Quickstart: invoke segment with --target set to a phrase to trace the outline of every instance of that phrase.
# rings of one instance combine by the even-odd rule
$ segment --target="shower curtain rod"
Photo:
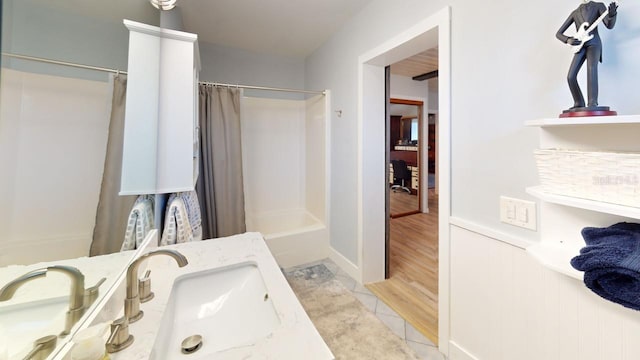
[[[1,55],[7,57],[25,60],[35,61],[59,65],[79,68],[100,71],[118,74],[127,74],[127,72],[115,69],[105,68],[93,66],[60,61],[30,56],[2,52]],[[230,84],[211,82],[201,82],[199,84],[228,87],[232,87],[255,90],[260,90],[286,92],[301,93],[320,95],[325,95],[325,91],[316,91],[282,88],[268,87],[245,85]]]
[[[284,92],[302,93],[320,95],[325,95],[325,91],[318,91],[302,90],[282,88],[268,87],[245,85],[230,84],[211,82],[200,82],[200,84],[207,85],[226,87],[239,88],[255,90],[277,91]]]
[[[128,73],[125,71],[121,71],[121,70],[105,68],[93,66],[88,65],[78,64],[67,62],[42,58],[23,55],[2,52],[1,55],[7,57],[25,60],[35,61],[53,64],[65,66],[99,71],[125,75]]]

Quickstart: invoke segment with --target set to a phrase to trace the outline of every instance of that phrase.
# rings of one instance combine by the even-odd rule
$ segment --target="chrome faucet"
[[[0,301],[7,301],[11,299],[14,295],[18,288],[30,281],[36,279],[46,276],[46,270],[34,270],[15,279],[3,287],[0,291]]]
[[[84,282],[84,276],[77,268],[69,266],[55,265],[47,268],[47,271],[54,271],[61,272],[69,276],[71,280],[71,292],[69,302],[69,309],[66,314],[65,330],[59,336],[65,336],[69,334],[72,327],[82,316],[86,310],[84,302],[85,293]]]
[[[57,336],[53,335],[49,335],[36,340],[34,343],[33,349],[25,356],[23,360],[44,360],[55,350],[57,342]]]
[[[126,278],[127,282],[126,287],[125,316],[130,324],[140,319],[143,315],[143,311],[140,310],[140,303],[138,277],[138,271],[139,267],[143,261],[153,256],[160,255],[167,255],[175,259],[179,267],[185,267],[188,263],[186,257],[177,251],[166,249],[162,249],[153,251],[141,256],[131,263],[128,268]]]
[[[17,278],[5,286],[0,291],[0,301],[6,301],[12,298],[19,287],[32,280],[45,276],[50,271],[63,272],[71,278],[71,292],[69,300],[69,309],[66,314],[65,329],[61,332],[60,336],[65,336],[69,334],[72,327],[82,316],[85,310],[84,301],[85,292],[84,285],[84,275],[76,268],[68,266],[56,265],[45,268],[34,270]]]

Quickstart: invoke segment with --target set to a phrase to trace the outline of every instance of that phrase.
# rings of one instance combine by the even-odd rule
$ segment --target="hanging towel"
[[[597,294],[606,299],[636,310],[640,310],[640,224],[622,222],[606,228],[599,228],[587,227],[582,230],[582,234],[587,246],[581,250],[579,255],[571,259],[571,265],[576,269],[584,272],[584,281],[586,286]]]
[[[181,196],[173,193],[169,198],[165,218],[165,223],[160,245],[162,246],[193,241],[194,239],[185,204]]]
[[[152,196],[148,195],[142,195],[137,198],[129,215],[125,237],[120,251],[133,250],[139,247],[149,231],[154,228],[154,200]]]
[[[182,192],[177,194],[180,196],[184,202],[192,232],[194,241],[198,241],[202,240],[202,224],[200,206],[198,199],[197,193],[194,191],[187,192]]]

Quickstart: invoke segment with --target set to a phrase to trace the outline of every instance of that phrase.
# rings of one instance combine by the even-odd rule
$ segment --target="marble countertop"
[[[22,285],[16,292],[13,298],[6,301],[0,302],[0,315],[7,311],[14,311],[25,306],[39,306],[51,302],[60,303],[60,311],[53,313],[39,313],[41,317],[27,320],[28,324],[24,326],[13,324],[4,324],[0,320],[0,345],[4,342],[4,347],[0,346],[0,359],[21,359],[33,348],[33,341],[43,336],[57,334],[63,330],[65,325],[65,313],[68,307],[71,285],[70,279],[66,274],[52,271],[47,273],[46,278],[37,279]],[[105,282],[99,288],[99,296],[105,295],[116,282],[134,255],[133,251],[93,257],[87,257],[26,265],[14,265],[0,269],[0,287],[31,271],[54,265],[60,265],[73,266],[82,272],[85,277],[85,288],[93,287],[101,278],[106,278]],[[33,320],[39,324],[28,336],[24,333],[17,334],[2,329],[8,326],[19,329],[27,329]],[[55,353],[61,349],[69,338],[58,338]],[[72,334],[81,326],[82,319],[71,329]],[[85,311],[88,315],[95,307],[95,303]]]
[[[85,288],[93,287],[101,278],[108,278],[100,287],[101,292],[110,288],[132,258],[135,251],[128,251],[93,257],[86,257],[25,265],[12,265],[0,269],[0,288],[17,278],[31,271],[54,265],[63,265],[76,267],[85,277]],[[45,279],[39,279],[25,284],[18,289],[12,299],[0,303],[0,308],[20,303],[70,295],[70,280],[67,275],[59,272],[49,272]]]
[[[136,339],[128,349],[110,355],[112,360],[126,359],[131,360],[150,358],[165,308],[168,302],[174,281],[179,276],[195,272],[249,262],[257,264],[281,323],[271,334],[248,345],[231,348],[216,353],[215,359],[276,359],[280,360],[293,359],[334,359],[333,355],[315,328],[287,282],[260,233],[247,233],[228,237],[168,246],[162,248],[177,250],[188,258],[189,264],[180,269],[174,260],[167,256],[156,256],[148,260],[147,268],[151,270],[151,285],[156,297],[151,301],[140,305],[145,317],[129,326],[129,331]]]

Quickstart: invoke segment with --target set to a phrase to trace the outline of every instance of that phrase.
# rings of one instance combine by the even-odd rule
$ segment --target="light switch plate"
[[[502,196],[500,198],[500,220],[505,223],[524,228],[536,231],[537,229],[537,216],[536,203],[529,201]]]

